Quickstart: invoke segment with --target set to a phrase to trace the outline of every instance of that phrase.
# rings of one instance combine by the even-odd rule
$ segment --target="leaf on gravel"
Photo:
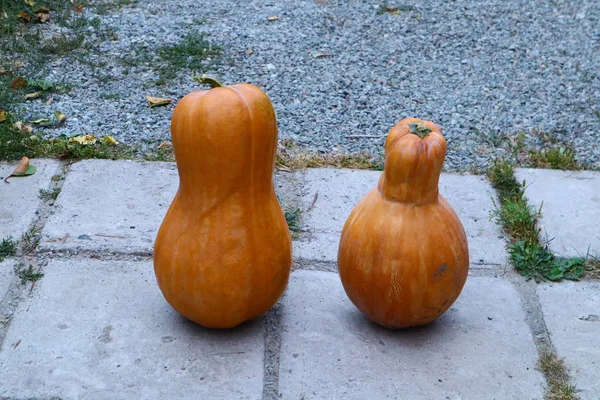
[[[82,13],[83,11],[83,4],[79,3],[75,4],[75,11],[78,13]]]
[[[332,53],[326,52],[317,52],[312,55],[314,59],[315,58],[320,58],[331,57],[332,55]]]
[[[39,6],[35,11],[36,15],[38,13],[50,13],[50,9],[48,7],[44,6]]]
[[[26,87],[27,85],[27,81],[22,77],[16,77],[10,82],[9,87],[12,89],[22,89]]]
[[[53,103],[54,99],[51,97],[44,103],[47,105],[51,105]]]
[[[102,141],[108,144],[114,145],[118,145],[119,143],[114,137],[110,136],[104,136],[102,139]]]
[[[20,177],[33,175],[37,169],[35,166],[30,165],[29,158],[24,155],[20,161],[15,170],[8,176],[3,180],[8,183],[8,178],[13,177]]]
[[[254,53],[255,52],[251,49],[248,49],[244,52],[248,55],[250,55]]]
[[[30,122],[34,124],[38,124],[40,125],[47,124],[51,122],[49,119],[41,118],[39,119],[38,119],[31,121]]]
[[[146,96],[146,98],[149,104],[150,108],[167,105],[173,102],[169,99],[156,97]]]
[[[276,21],[280,19],[278,16],[271,16],[267,17],[267,20],[273,22],[271,21]]]
[[[2,122],[6,120],[7,118],[5,111],[0,109],[0,122]]]
[[[172,147],[172,142],[168,141],[163,141],[158,145],[157,149],[160,150],[167,148]]]
[[[59,111],[55,111],[54,114],[54,115],[58,123],[62,123],[66,121],[67,117],[66,115]]]
[[[50,18],[50,13],[48,13],[40,12],[36,13],[37,20],[41,23],[43,23],[47,22]]]
[[[24,23],[29,23],[31,20],[31,16],[27,11],[23,10],[17,14],[17,18],[21,19]]]
[[[0,75],[5,75],[9,74],[9,71],[5,69],[1,68],[0,69]]]
[[[88,135],[80,135],[73,137],[69,139],[68,143],[77,143],[81,145],[86,145],[95,144],[98,140],[95,136],[87,134]]]
[[[30,6],[34,6],[35,4],[35,0],[24,0],[24,3]]]
[[[33,92],[35,93],[31,93],[27,94],[24,96],[25,100],[32,100],[37,98],[40,97],[41,93],[42,92]]]
[[[17,130],[23,133],[29,133],[33,132],[33,128],[30,126],[26,125],[21,121],[19,121],[15,123],[14,126]]]

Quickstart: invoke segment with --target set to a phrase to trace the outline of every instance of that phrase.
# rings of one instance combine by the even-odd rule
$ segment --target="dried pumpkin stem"
[[[221,87],[223,86],[221,82],[215,78],[214,77],[203,74],[202,75],[193,77],[193,80],[200,83],[201,84],[207,84],[211,86],[213,88]]]
[[[433,131],[424,124],[425,123],[419,122],[417,123],[413,123],[409,124],[410,133],[418,136],[422,139],[428,136],[430,132],[432,132]]]

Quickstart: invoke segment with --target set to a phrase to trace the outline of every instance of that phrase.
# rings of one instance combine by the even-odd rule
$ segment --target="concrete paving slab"
[[[42,159],[31,159],[29,165],[34,165],[38,168],[35,174],[27,177],[9,179],[10,183],[6,183],[0,180],[0,241],[4,238],[11,236],[17,241],[26,232],[33,220],[41,201],[39,197],[39,193],[40,189],[47,189],[51,183],[52,176],[56,174],[60,165],[59,161]],[[4,178],[13,172],[18,162],[2,162],[0,165],[0,177]]]
[[[178,177],[176,163],[91,160],[86,160],[74,164],[68,174],[56,204],[56,211],[48,220],[43,230],[39,249],[44,251],[55,250],[85,250],[127,253],[151,253],[158,229],[174,197],[178,187]],[[294,195],[289,193],[297,176],[293,173],[284,173],[277,179],[276,191],[285,193],[280,196],[285,203],[295,204]]]
[[[87,259],[67,261],[53,260],[44,270],[45,276],[39,281],[33,296],[21,302],[13,318],[0,353],[0,398],[79,399],[262,399],[264,344],[265,329],[261,318],[229,331],[205,329],[184,319],[166,303],[156,284],[151,262],[97,261]]]
[[[17,260],[13,259],[6,259],[0,263],[0,302],[3,300],[9,288],[11,282],[14,277],[14,269],[17,264]]]
[[[284,399],[423,399],[543,399],[545,378],[536,370],[537,352],[517,292],[511,284],[501,279],[470,277],[461,296],[452,308],[435,322],[425,327],[400,331],[391,331],[369,322],[347,299],[337,274],[328,272],[298,271],[292,274],[290,284],[283,300],[283,325],[280,367],[280,390]]]
[[[69,249],[102,250],[124,252],[151,252],[158,228],[177,190],[178,178],[175,163],[92,160],[85,160],[72,165],[65,181],[60,195],[55,204],[56,211],[48,220],[42,232],[42,238],[39,249],[44,250]]]
[[[552,239],[549,244],[550,249],[556,254],[563,257],[585,256],[589,250],[591,254],[600,255],[600,232],[598,225],[600,218],[600,172],[586,171],[567,171],[536,169],[516,169],[515,174],[518,181],[525,180],[527,184],[526,195],[531,205],[538,208],[543,204],[540,225],[542,229],[542,240]]]
[[[537,289],[546,324],[549,330],[552,341],[556,347],[560,357],[564,357],[574,379],[576,387],[580,390],[578,394],[582,400],[600,400],[600,350],[598,346],[598,339],[600,335],[600,282],[566,282],[538,285]]]
[[[302,259],[336,262],[339,239],[344,223],[352,210],[364,195],[376,186],[381,173],[376,171],[368,171],[341,169],[307,169],[305,175],[305,192],[303,198],[305,209],[311,208],[303,218],[303,226],[310,232],[294,244],[295,257]],[[472,266],[505,265],[507,258],[501,228],[490,219],[490,213],[494,206],[492,200],[496,193],[484,176],[443,173],[440,179],[440,191],[454,208],[462,222],[468,237]]]

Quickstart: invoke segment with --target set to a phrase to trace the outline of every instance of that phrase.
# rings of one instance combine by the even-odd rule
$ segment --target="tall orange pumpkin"
[[[462,224],[449,204],[438,191],[438,183],[446,152],[446,142],[439,126],[429,121],[409,118],[402,120],[389,131],[385,146],[385,169],[380,178],[378,185],[359,202],[350,215],[343,228],[338,255],[339,274],[347,295],[360,311],[373,321],[388,328],[400,328],[427,324],[445,312],[458,297],[467,279],[469,263],[467,239]]]
[[[291,265],[291,236],[274,190],[273,177],[277,140],[277,128],[275,112],[266,94],[254,85],[240,84],[223,87],[215,80],[203,78],[202,83],[211,83],[214,88],[189,93],[178,104],[174,111],[171,123],[172,140],[179,176],[179,188],[158,232],[154,252],[154,269],[159,286],[167,301],[184,316],[206,327],[229,328],[261,315],[274,305],[287,286]]]

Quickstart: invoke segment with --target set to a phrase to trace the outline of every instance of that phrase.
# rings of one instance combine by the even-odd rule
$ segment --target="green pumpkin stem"
[[[418,136],[422,139],[428,136],[430,132],[432,132],[433,131],[424,124],[425,123],[419,122],[417,123],[413,123],[409,124],[410,132],[412,134],[414,134]]]
[[[214,77],[203,74],[199,76],[193,76],[193,80],[201,84],[207,84],[211,86],[212,88],[223,87],[223,84],[218,80]]]

